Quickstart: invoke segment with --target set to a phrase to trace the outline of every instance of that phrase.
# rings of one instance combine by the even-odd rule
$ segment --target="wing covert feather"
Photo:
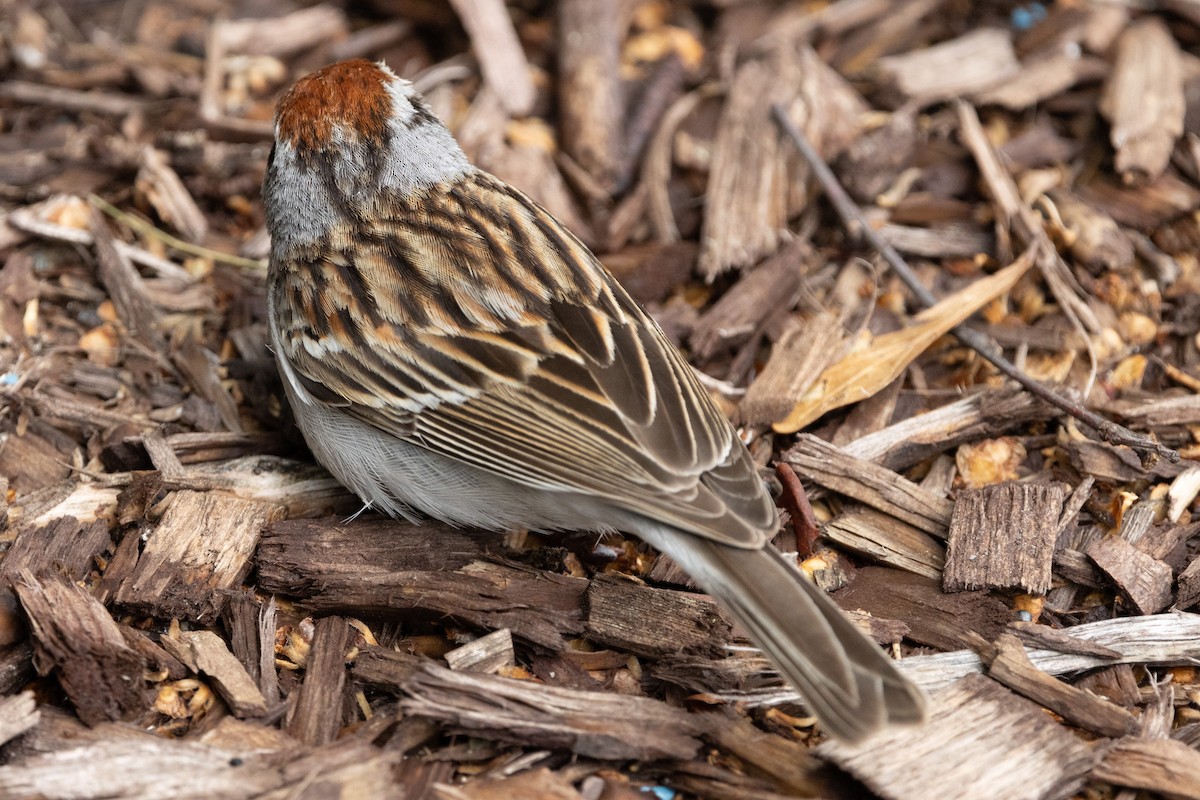
[[[312,402],[337,406],[385,432],[532,487],[593,495],[629,510],[729,544],[757,548],[774,530],[775,512],[744,449],[687,364],[656,326],[579,241],[530,199],[481,172],[469,193],[458,187],[435,189],[377,231],[339,231],[327,252],[338,254],[281,277],[272,291],[311,292],[313,313],[278,318],[280,347]],[[484,246],[484,236],[463,231],[505,230],[505,246]],[[354,316],[343,312],[356,303],[370,308]],[[345,280],[329,281],[321,273],[334,270]]]

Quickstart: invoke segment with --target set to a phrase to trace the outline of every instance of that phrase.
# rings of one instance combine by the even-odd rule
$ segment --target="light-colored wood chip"
[[[982,797],[1002,797],[1008,800],[1049,800],[1068,797],[1081,786],[1097,758],[1097,751],[1068,730],[1054,723],[1040,708],[983,676],[968,676],[932,697],[928,722],[918,728],[891,727],[854,746],[832,740],[816,748],[817,755],[846,770],[885,800],[928,800],[932,786],[941,800],[971,800]]]
[[[284,511],[280,506],[209,492],[180,491],[174,494],[162,519],[151,533],[134,571],[119,587],[115,599],[119,604],[164,618],[181,618],[203,622],[213,621],[226,603],[226,593],[241,583],[252,567],[251,560],[261,534],[269,523],[282,517]]]
[[[240,717],[263,715],[267,709],[266,701],[245,668],[230,651],[224,640],[210,631],[184,631],[175,636],[164,636],[160,641],[165,649],[195,672],[209,679],[235,716]]]
[[[1182,56],[1174,38],[1161,18],[1149,14],[1127,27],[1118,40],[1116,58],[1100,102],[1100,111],[1110,122],[1110,139],[1116,154],[1116,167],[1126,184],[1144,184],[1160,176],[1166,168],[1176,141],[1183,132],[1186,103],[1184,94]]]

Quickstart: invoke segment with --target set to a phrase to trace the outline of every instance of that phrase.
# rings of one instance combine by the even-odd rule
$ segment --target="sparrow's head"
[[[281,98],[277,107],[275,133],[277,142],[287,144],[301,152],[310,153],[332,150],[361,143],[385,147],[390,124],[411,125],[414,121],[427,122],[431,114],[414,91],[411,83],[398,77],[383,63],[357,59],[327,66],[298,80]]]
[[[360,221],[385,217],[392,211],[390,200],[412,194],[440,182],[453,180],[473,169],[448,130],[425,103],[409,81],[399,78],[383,63],[360,59],[335,63],[299,79],[278,101],[275,123],[275,141],[264,182],[264,197],[269,231],[277,244],[304,244],[320,240],[333,225],[353,223],[344,216],[350,210]]]

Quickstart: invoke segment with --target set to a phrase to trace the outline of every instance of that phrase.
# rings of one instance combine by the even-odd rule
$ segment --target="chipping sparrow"
[[[624,531],[634,533],[675,560],[733,614],[833,734],[854,741],[890,722],[922,719],[924,697],[851,622],[768,543],[777,526],[776,512],[746,450],[678,352],[582,243],[536,203],[473,165],[410,85],[381,64],[358,60],[334,64],[299,80],[280,100],[263,194],[272,241],[267,295],[273,347],[295,417],[316,458],[370,507],[405,518],[421,512],[450,523],[496,529]]]

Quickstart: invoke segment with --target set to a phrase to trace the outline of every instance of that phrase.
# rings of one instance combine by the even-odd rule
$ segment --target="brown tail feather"
[[[822,591],[810,583],[771,546],[760,549],[738,549],[675,530],[661,528],[643,534],[646,539],[673,558],[746,628],[754,642],[797,690],[830,733],[844,740],[857,741],[889,723],[915,723],[925,718],[924,694],[897,671],[883,651],[863,634]]]

